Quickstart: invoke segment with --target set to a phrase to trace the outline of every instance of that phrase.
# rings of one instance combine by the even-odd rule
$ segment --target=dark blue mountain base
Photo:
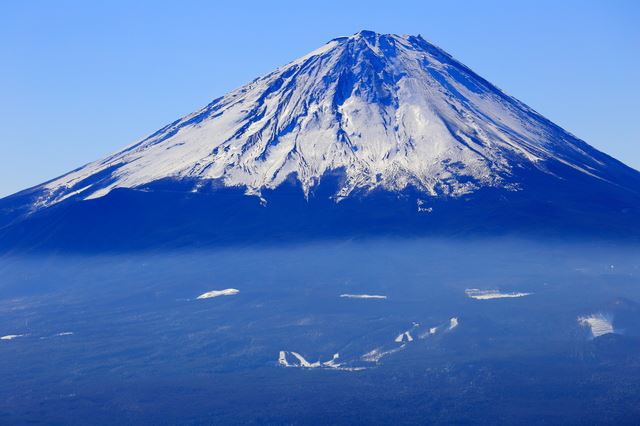
[[[640,414],[640,247],[598,244],[530,243],[514,239],[449,241],[433,241],[416,239],[333,243],[113,255],[9,256],[0,258],[0,335],[23,335],[13,340],[0,340],[0,424],[92,424],[297,424],[454,424],[458,425],[601,424],[636,424]],[[455,329],[421,338],[418,332],[406,347],[375,362],[363,362],[360,357],[375,348],[400,348],[395,336],[417,323],[426,328],[443,324],[455,316],[460,322]],[[328,360],[338,351],[343,362],[358,362],[367,370],[345,371],[321,368],[287,368],[278,363],[279,351],[296,351],[311,362]],[[465,289],[475,288],[530,292],[531,296],[508,299],[476,300],[467,296]],[[595,337],[579,318],[600,313],[611,321],[614,332]],[[238,295],[201,300],[195,299],[202,292],[229,287],[240,289]],[[387,295],[385,300],[340,298],[343,293]]]
[[[567,179],[561,181],[534,170],[521,178],[528,185],[518,191],[488,188],[460,198],[430,197],[413,189],[397,193],[380,190],[352,195],[336,203],[333,198],[342,178],[341,172],[326,176],[306,200],[295,176],[275,190],[263,191],[267,204],[263,206],[258,197],[244,195],[244,188],[226,187],[213,181],[191,193],[197,182],[164,180],[138,189],[116,189],[105,197],[84,201],[69,200],[7,225],[0,232],[0,248],[4,251],[44,250],[97,251],[117,251],[314,241],[346,238],[443,236],[456,237],[511,235],[539,237],[640,240],[640,197],[633,191],[603,182],[567,168],[561,172]],[[12,208],[8,197],[0,207],[6,212]]]

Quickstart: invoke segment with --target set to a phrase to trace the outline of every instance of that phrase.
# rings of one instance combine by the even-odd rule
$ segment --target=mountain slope
[[[105,159],[87,165],[51,181],[0,201],[0,224],[5,245],[40,244],[45,240],[56,242],[82,229],[61,218],[79,215],[74,221],[88,227],[106,229],[105,221],[91,221],[117,205],[110,217],[115,234],[132,215],[146,223],[151,210],[173,211],[176,204],[188,203],[167,217],[160,217],[139,237],[143,240],[175,220],[176,232],[160,232],[162,241],[189,240],[213,241],[238,237],[251,222],[258,223],[246,238],[264,233],[305,235],[309,232],[295,232],[297,221],[300,228],[319,227],[330,233],[344,227],[344,233],[411,232],[422,230],[508,232],[530,227],[557,229],[579,223],[581,232],[591,229],[627,235],[632,229],[640,204],[640,174],[567,133],[519,101],[507,95],[438,48],[418,36],[384,35],[363,31],[352,36],[335,39],[311,53],[210,103],[204,108],[166,126],[145,139]],[[247,221],[225,224],[226,234],[210,222],[229,209]],[[136,202],[120,198],[144,200],[133,212],[128,212]],[[204,222],[193,228],[194,216],[201,215]],[[318,222],[312,225],[304,218],[318,214]],[[105,240],[100,230],[94,242]],[[467,218],[463,212],[469,208],[473,213]],[[330,220],[327,210],[338,215]],[[60,223],[58,232],[51,222]],[[197,200],[195,208],[187,200]]]

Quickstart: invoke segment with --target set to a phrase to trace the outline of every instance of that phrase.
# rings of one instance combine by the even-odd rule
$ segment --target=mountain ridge
[[[319,192],[336,204],[377,193],[387,193],[398,198],[410,193],[417,213],[433,213],[428,204],[440,199],[484,199],[481,209],[493,202],[483,194],[493,193],[498,206],[501,198],[529,200],[532,206],[553,202],[556,210],[566,212],[568,223],[578,214],[588,216],[589,211],[579,209],[601,199],[612,198],[608,206],[591,206],[612,210],[612,217],[623,216],[625,225],[640,205],[640,173],[578,139],[515,98],[508,95],[439,48],[418,36],[384,34],[362,31],[352,36],[335,38],[318,49],[220,97],[199,110],[173,122],[145,138],[104,159],[92,162],[60,177],[0,200],[0,228],[25,227],[28,219],[59,205],[72,210],[81,204],[109,196],[116,189],[144,193],[170,190],[183,195],[219,193],[224,189],[255,198],[262,207],[269,208],[271,197],[288,181],[308,203]],[[316,191],[326,176],[332,176],[331,183]]]

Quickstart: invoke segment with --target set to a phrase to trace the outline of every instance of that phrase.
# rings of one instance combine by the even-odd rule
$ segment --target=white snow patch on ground
[[[291,366],[288,362],[286,356],[286,352],[284,351],[279,351],[279,357],[278,361],[280,365],[287,367]]]
[[[322,365],[329,367],[336,368],[340,366],[341,364],[338,362],[337,362],[340,356],[339,353],[335,353],[332,358],[331,360],[327,361],[322,363]]]
[[[395,342],[401,343],[404,341],[411,342],[413,341],[413,337],[411,335],[409,331],[407,331],[402,333],[395,338]]]
[[[48,336],[46,336],[40,337],[40,340],[45,340],[54,338],[59,337],[70,336],[74,334],[73,332],[67,331],[65,332],[61,332]]]
[[[453,317],[452,319],[451,317],[449,324],[449,328],[447,329],[451,330],[455,328],[459,325],[459,322],[457,317]]]
[[[387,295],[379,295],[359,294],[341,294],[340,297],[343,298],[364,299],[387,299]]]
[[[319,361],[312,363],[308,362],[303,356],[296,352],[290,352],[294,357],[298,359],[299,362],[302,367],[313,368],[320,367],[320,363]]]
[[[485,300],[507,298],[516,298],[528,296],[532,294],[527,292],[521,292],[503,293],[498,290],[492,290],[470,289],[466,289],[465,292],[467,296],[473,299],[480,300]]]
[[[0,340],[13,340],[17,338],[25,336],[24,334],[15,334],[11,335],[7,335],[0,337]]]
[[[322,362],[319,360],[312,363],[307,360],[299,353],[291,351],[279,351],[278,364],[284,367],[299,368],[305,368],[310,369],[314,368],[338,370],[345,371],[359,371],[365,369],[364,367],[347,367],[342,363],[338,362],[340,356],[339,353],[335,353],[329,361]],[[293,359],[288,358],[289,354]]]
[[[606,334],[614,333],[614,329],[612,324],[612,320],[610,316],[600,313],[596,314],[593,314],[587,317],[579,317],[578,321],[580,325],[589,327],[593,338]]]
[[[389,341],[378,346],[355,359],[342,360],[339,353],[335,353],[331,359],[326,361],[319,360],[315,362],[310,362],[298,352],[288,351],[279,351],[278,364],[285,367],[308,368],[335,369],[349,371],[357,371],[365,369],[370,367],[363,367],[362,362],[377,364],[385,357],[404,350],[418,341],[437,334],[445,334],[458,327],[459,323],[458,317],[451,317],[449,320],[436,326],[428,327],[421,327],[421,323],[413,322],[411,327],[407,330],[400,333],[394,338],[393,343],[390,338]]]
[[[215,290],[204,293],[198,296],[197,299],[204,299],[213,298],[221,296],[228,296],[235,295],[239,293],[239,290],[231,288],[227,289],[221,290]]]
[[[458,327],[459,323],[458,317],[452,317],[447,321],[438,325],[423,329],[424,331],[420,330],[417,336],[419,340],[420,339],[425,339],[434,336],[438,334],[446,333]]]
[[[376,363],[380,361],[384,357],[391,354],[398,352],[404,349],[407,346],[404,344],[399,347],[394,349],[386,350],[386,351],[381,348],[377,348],[363,355],[362,358],[364,361]]]

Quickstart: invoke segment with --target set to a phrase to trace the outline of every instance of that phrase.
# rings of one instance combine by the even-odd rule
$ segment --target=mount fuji
[[[393,35],[362,31],[352,36],[336,38],[320,48],[217,99],[201,109],[166,126],[146,138],[106,158],[81,167],[55,179],[0,200],[0,249],[134,249],[385,235],[559,235],[638,239],[640,232],[640,173],[585,143],[505,93],[420,36]]]

